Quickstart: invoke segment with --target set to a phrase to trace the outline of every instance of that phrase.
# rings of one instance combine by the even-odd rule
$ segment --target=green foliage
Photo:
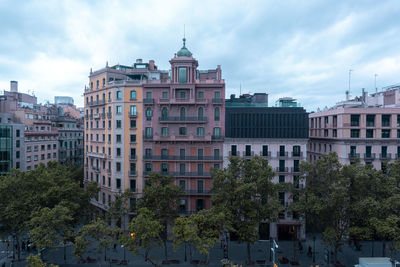
[[[26,261],[29,263],[25,266],[30,267],[46,267],[46,264],[41,260],[40,255],[35,255],[31,254],[27,257]],[[51,264],[48,266],[53,267],[58,267],[58,265]]]
[[[149,260],[156,265],[151,257],[149,256],[151,249],[157,246],[162,247],[162,240],[160,235],[163,230],[163,226],[152,211],[146,208],[139,208],[138,216],[131,221],[128,228],[130,232],[134,234],[134,237],[126,235],[122,235],[120,239],[125,246],[129,250],[136,254],[138,254],[143,248],[144,252],[144,257],[146,261]]]
[[[270,222],[277,220],[279,213],[284,210],[278,199],[278,191],[286,189],[282,185],[278,185],[273,183],[274,172],[268,164],[268,161],[258,156],[254,156],[251,160],[241,159],[235,157],[231,157],[229,166],[224,170],[217,170],[213,175],[214,182],[213,187],[214,196],[213,197],[213,203],[216,210],[225,214],[227,221],[231,222],[230,229],[235,232],[241,242],[247,242],[249,246],[258,240],[258,228],[261,222],[266,221]],[[248,258],[250,261],[250,249],[248,249]]]
[[[129,202],[132,197],[133,197],[133,193],[128,189],[126,191],[122,192],[118,192],[115,196],[115,200],[110,203],[110,206],[107,211],[107,217],[112,220],[118,224],[120,224],[123,231],[125,231],[126,227],[125,223],[127,214],[128,214],[129,210]]]

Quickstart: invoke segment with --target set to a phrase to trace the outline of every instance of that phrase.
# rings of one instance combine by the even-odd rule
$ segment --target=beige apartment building
[[[377,169],[384,169],[386,164],[399,158],[400,152],[400,109],[399,86],[393,86],[385,88],[380,92],[370,95],[363,91],[362,96],[340,102],[333,107],[325,110],[309,114],[310,138],[308,152],[308,160],[311,162],[332,151],[337,152],[341,164],[350,164],[358,159],[365,164],[371,164]]]

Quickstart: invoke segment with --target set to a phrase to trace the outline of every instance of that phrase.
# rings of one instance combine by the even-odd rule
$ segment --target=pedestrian
[[[307,255],[311,257],[312,255],[312,249],[310,245],[308,248],[308,250]]]
[[[25,249],[25,243],[26,242],[22,241],[22,247],[21,245],[23,252]]]
[[[299,251],[302,252],[303,248],[301,241],[298,242]]]

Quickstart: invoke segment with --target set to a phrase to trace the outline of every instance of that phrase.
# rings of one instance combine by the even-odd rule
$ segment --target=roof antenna
[[[241,82],[240,85],[240,91],[239,98],[241,95]]]

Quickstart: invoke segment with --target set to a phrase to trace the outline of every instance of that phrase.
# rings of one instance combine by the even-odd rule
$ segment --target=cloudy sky
[[[221,65],[226,83],[226,97],[234,93],[238,96],[240,85],[243,93],[268,92],[271,106],[278,97],[289,96],[294,97],[309,111],[329,106],[343,99],[349,83],[349,69],[353,69],[350,94],[354,96],[360,94],[362,88],[374,93],[374,78],[376,73],[378,90],[385,86],[400,83],[400,1],[288,1],[251,1],[216,0],[160,1],[12,1],[0,0],[0,90],[9,90],[9,80],[18,80],[20,92],[33,92],[41,102],[49,99],[52,103],[54,95],[70,95],[79,106],[83,104],[82,91],[87,84],[90,67],[94,70],[104,67],[107,60],[111,66],[118,63],[130,65],[138,58],[155,60],[160,69],[169,69],[169,60],[182,45],[183,25],[186,25],[187,46],[199,62],[199,69],[209,69]]]

